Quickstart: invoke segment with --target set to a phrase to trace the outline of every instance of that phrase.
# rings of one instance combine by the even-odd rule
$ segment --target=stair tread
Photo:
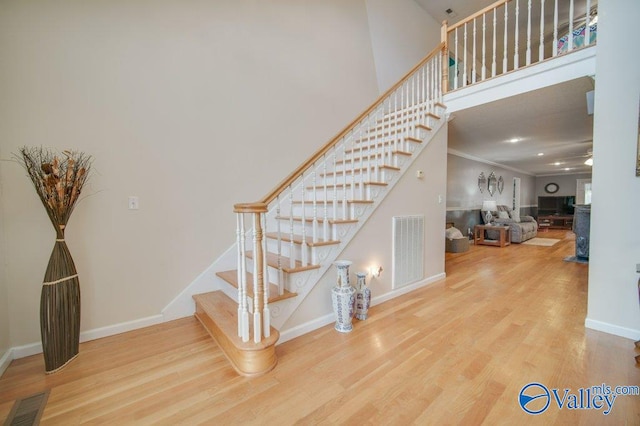
[[[292,273],[305,271],[320,268],[320,265],[316,265],[308,264],[307,266],[303,266],[300,260],[295,260],[295,267],[291,268],[290,266],[290,258],[281,255],[280,260],[280,264],[284,272],[288,273]],[[278,255],[274,253],[267,252],[267,265],[274,268],[278,268]],[[253,252],[249,250],[246,254],[248,258],[253,258]]]
[[[316,185],[315,189],[320,190],[326,187],[328,188],[343,187],[344,187],[346,183],[336,183],[338,184]],[[362,182],[366,185],[375,186],[388,186],[388,183],[384,182],[370,181],[369,181]],[[346,186],[351,186],[352,184],[353,183],[347,181]],[[308,189],[314,189],[314,187],[313,186],[309,186],[305,188]],[[359,185],[361,183],[356,181],[355,185]]]
[[[317,247],[322,246],[339,244],[341,242],[338,240],[327,240],[329,241],[320,240],[313,242],[313,236],[306,236],[305,239],[308,246],[313,247]],[[302,244],[303,237],[300,235],[293,234],[293,242],[297,244]],[[270,232],[266,234],[267,238],[278,239],[278,232]],[[283,233],[280,237],[282,241],[291,242],[291,236]]]
[[[323,177],[326,176],[334,176],[337,174],[343,174],[346,172],[344,171],[331,171],[333,172],[322,173],[321,172],[319,176]],[[402,170],[398,167],[393,166],[389,165],[379,165],[378,168],[381,169],[388,169],[394,171],[399,171]],[[367,167],[359,167],[354,169],[355,172],[365,172],[367,171]],[[375,169],[375,165],[371,165],[368,169]]]
[[[297,293],[290,292],[285,289],[283,295],[279,295],[279,290],[278,285],[270,282],[269,285],[269,296],[268,301],[271,303],[281,300],[283,300],[297,296]],[[238,288],[238,270],[230,270],[228,271],[217,272],[216,275],[224,280],[236,288]],[[249,297],[254,297],[253,288],[253,274],[247,271],[247,293]]]
[[[328,219],[329,224],[345,224],[356,223],[359,221],[356,219]],[[292,217],[286,216],[279,216],[275,219],[282,220],[290,220]],[[292,219],[295,221],[300,221],[303,219],[298,216],[293,216]],[[305,218],[305,222],[312,222],[314,218]],[[319,223],[323,223],[325,219],[321,218],[317,218]]]
[[[413,154],[405,151],[397,150],[390,152],[395,155],[399,155],[410,156]],[[345,160],[343,159],[337,161],[336,160],[336,164],[349,163],[353,161],[350,159]],[[371,156],[374,157],[381,157],[385,155],[387,154],[385,153],[376,153]],[[357,162],[361,160],[360,159],[357,159],[353,162]],[[363,160],[368,160],[366,156]],[[350,150],[345,152],[350,153]]]
[[[356,141],[356,143],[361,144],[366,144],[366,146],[363,146],[363,151],[367,148],[377,148],[387,146],[393,144],[393,142],[389,140],[375,142],[369,141],[365,139],[361,139]],[[400,138],[410,142],[418,143],[422,143],[421,139],[411,136],[403,136]],[[359,146],[351,149],[345,150],[345,153],[357,152],[361,150]],[[365,154],[364,158],[368,157]]]
[[[275,344],[279,337],[279,333],[275,328],[271,327],[271,335],[267,338],[263,338],[261,342],[256,343],[251,339],[247,342],[243,342],[238,335],[238,322],[237,313],[238,305],[221,291],[216,291],[207,293],[194,295],[193,299],[206,315],[214,321],[216,325],[229,341],[231,341],[235,347],[243,351],[255,351],[264,349]]]
[[[373,203],[373,200],[353,199],[346,200],[348,204],[369,204]],[[313,200],[309,200],[303,201],[298,200],[291,202],[296,205],[301,204],[313,204]],[[318,205],[324,205],[324,200],[317,200],[316,203]],[[327,199],[327,205],[333,204],[333,199]],[[335,200],[339,203],[341,203],[345,200],[341,199]],[[318,218],[318,222],[322,220],[322,218]]]

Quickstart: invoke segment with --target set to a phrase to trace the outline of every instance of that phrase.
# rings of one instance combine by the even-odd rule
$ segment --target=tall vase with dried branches
[[[65,366],[79,354],[80,316],[80,290],[78,276],[75,265],[64,238],[66,225],[75,206],[88,176],[92,161],[91,157],[81,152],[71,151],[56,152],[42,147],[30,148],[25,147],[20,150],[21,160],[54,227],[56,234],[56,241],[46,269],[41,295],[40,312],[41,333],[46,374],[56,372]]]

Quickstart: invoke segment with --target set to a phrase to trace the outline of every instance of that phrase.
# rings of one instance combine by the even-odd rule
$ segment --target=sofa
[[[515,213],[511,208],[505,205],[498,205],[498,210],[494,212],[491,212],[492,216],[490,223],[491,225],[502,226],[510,226],[510,235],[512,243],[521,243],[537,236],[538,225],[534,218],[530,216],[524,216],[520,217],[519,213]],[[498,239],[498,231],[487,231],[487,237],[493,239]],[[484,220],[486,212],[482,212],[483,221]]]

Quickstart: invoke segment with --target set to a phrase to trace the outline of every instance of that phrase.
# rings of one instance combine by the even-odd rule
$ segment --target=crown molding
[[[450,148],[448,148],[446,153],[456,156],[470,160],[498,167],[512,171],[518,173],[533,177],[537,176],[529,172],[508,166],[494,162],[478,157]]]

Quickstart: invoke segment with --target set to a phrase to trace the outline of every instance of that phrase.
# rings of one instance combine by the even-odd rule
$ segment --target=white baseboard
[[[13,359],[13,349],[9,347],[0,359],[0,378],[4,372],[8,367]]]
[[[626,338],[631,339],[635,341],[640,339],[640,330],[636,329],[632,329],[608,323],[600,321],[587,318],[585,321],[585,327],[591,329]]]
[[[165,322],[163,315],[156,315],[139,319],[86,331],[80,333],[80,342],[84,342],[106,337]],[[41,342],[37,342],[21,346],[14,347],[9,350],[12,354],[12,359],[18,359],[37,354],[42,353],[43,351]]]
[[[335,321],[334,314],[330,313],[289,329],[282,331],[277,344],[283,343],[332,323]],[[446,277],[445,273],[438,274],[402,288],[394,290],[380,296],[374,297],[371,302],[372,306],[379,304],[439,281]]]
[[[320,317],[282,332],[281,331],[280,337],[277,344],[280,344],[313,331],[320,328],[332,323],[335,321],[334,314],[332,313]]]

